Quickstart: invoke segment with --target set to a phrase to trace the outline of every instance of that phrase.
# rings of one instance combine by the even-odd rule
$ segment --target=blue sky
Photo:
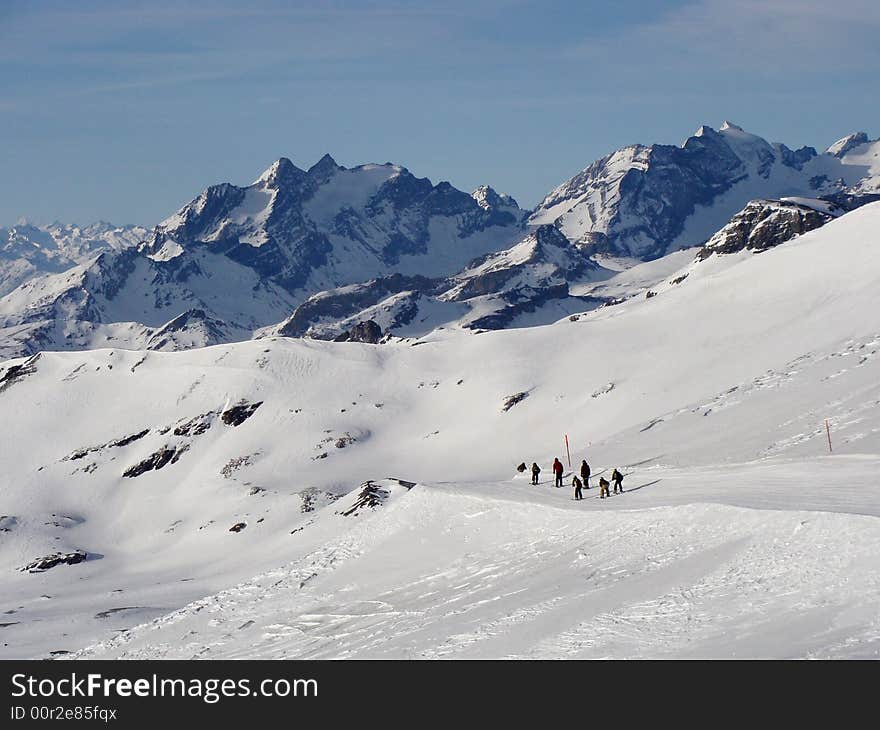
[[[469,190],[486,182],[531,207],[550,189],[610,150],[632,143],[680,143],[703,122],[718,127],[725,118],[773,141],[822,147],[857,129],[880,136],[880,4],[873,0],[732,0],[576,2],[482,0],[431,2],[168,2],[0,0],[0,226],[25,216],[39,222],[108,220],[153,225],[214,182],[248,183],[281,155],[306,168],[327,151],[342,165],[391,161],[407,166],[413,173]]]

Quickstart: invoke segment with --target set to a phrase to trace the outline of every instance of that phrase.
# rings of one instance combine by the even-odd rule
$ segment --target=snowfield
[[[865,206],[767,252],[717,255],[696,263],[680,254],[674,272],[659,262],[623,275],[622,291],[649,284],[652,292],[541,327],[469,335],[451,329],[379,346],[273,338],[178,352],[95,351],[50,353],[0,364],[2,499],[0,503],[0,656],[341,658],[345,657],[876,657],[880,651],[880,274],[880,203]],[[596,475],[625,470],[625,494],[574,502],[569,488],[551,488],[550,461],[563,453],[567,432],[575,468],[586,457]],[[21,569],[41,557],[80,551],[86,559],[36,572]],[[514,467],[535,460],[544,468],[536,488]],[[828,454],[824,419],[829,421],[834,451]]]

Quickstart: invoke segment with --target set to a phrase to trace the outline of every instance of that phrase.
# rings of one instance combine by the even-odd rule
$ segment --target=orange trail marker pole
[[[833,453],[831,440],[830,433],[830,428],[829,421],[826,417],[825,421],[826,433],[829,453]]]
[[[565,439],[565,441],[568,463],[570,469],[571,467],[571,462],[568,435],[566,434],[564,435]]]

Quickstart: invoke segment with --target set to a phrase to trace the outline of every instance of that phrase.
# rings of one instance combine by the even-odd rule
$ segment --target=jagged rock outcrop
[[[340,342],[355,342],[371,344],[377,344],[381,341],[383,334],[381,327],[373,320],[367,320],[357,324],[349,330],[336,337],[333,341]]]
[[[84,551],[78,550],[68,553],[63,553],[59,552],[39,558],[27,564],[20,569],[23,572],[38,573],[43,572],[59,565],[75,565],[87,560],[88,554]]]
[[[698,253],[697,260],[703,260],[714,254],[728,254],[746,250],[758,252],[777,246],[799,235],[822,226],[841,212],[833,206],[822,201],[812,201],[812,205],[802,202],[779,200],[756,200],[750,202],[726,225],[708,241]]]

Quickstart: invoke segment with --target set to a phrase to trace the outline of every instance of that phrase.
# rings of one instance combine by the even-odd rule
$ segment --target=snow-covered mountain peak
[[[334,159],[329,153],[325,153],[318,161],[308,169],[308,175],[315,178],[323,180],[329,177],[336,172],[345,168],[338,165]]]
[[[306,174],[306,172],[297,167],[289,158],[281,157],[259,176],[253,185],[259,185],[265,188],[276,189],[285,185],[301,181]]]
[[[855,148],[869,142],[868,135],[864,132],[858,132],[846,136],[836,141],[826,149],[826,153],[839,158],[843,157]]]
[[[223,183],[209,187],[156,227],[135,250],[96,260],[89,276],[45,281],[4,301],[0,330],[8,335],[0,350],[6,357],[42,349],[98,347],[107,342],[154,349],[176,349],[247,338],[258,330],[280,322],[313,294],[400,273],[441,279],[453,275],[477,257],[503,250],[521,237],[524,214],[512,199],[487,190],[486,200],[497,204],[484,209],[472,196],[443,181],[435,185],[427,178],[417,178],[404,167],[390,163],[342,167],[326,154],[306,171],[282,156],[248,187]],[[21,281],[17,273],[5,290],[11,294]],[[161,329],[170,322],[173,336]]]
[[[718,131],[705,124],[679,146],[656,144],[646,147],[638,145],[623,148],[596,161],[568,181],[551,191],[530,216],[530,225],[553,223],[572,241],[590,246],[595,251],[650,261],[671,251],[703,244],[751,199],[796,196],[814,198],[845,192],[873,192],[880,187],[880,145],[865,144],[866,137],[855,135],[832,146],[836,153],[818,155],[811,146],[793,150],[782,144],[773,144],[727,120]]]
[[[481,185],[470,194],[482,209],[487,210],[496,210],[502,208],[519,208],[518,204],[512,196],[503,193],[499,194],[490,185]]]
[[[710,126],[703,124],[696,130],[692,136],[696,137],[700,137],[710,135],[715,133],[715,130]]]

